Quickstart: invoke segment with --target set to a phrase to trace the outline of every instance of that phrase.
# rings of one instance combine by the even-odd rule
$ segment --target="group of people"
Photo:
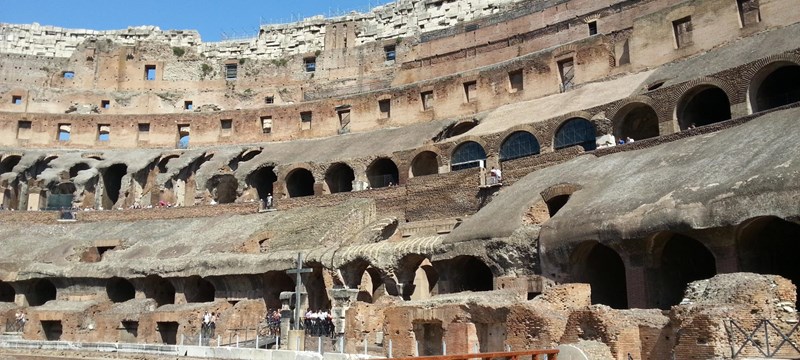
[[[331,336],[334,334],[335,326],[333,323],[331,315],[325,310],[312,311],[310,308],[305,315],[304,322],[304,326],[306,333],[312,336]]]
[[[620,138],[618,141],[618,145],[622,145],[630,143],[633,143],[635,140],[633,138],[629,137],[625,137],[624,139],[620,137]]]
[[[204,338],[210,338],[215,336],[216,322],[218,319],[218,315],[214,312],[210,312],[206,311],[202,317],[202,323],[201,327],[202,333]]]
[[[280,336],[280,330],[281,316],[280,311],[273,309],[267,311],[265,318],[265,321],[267,325],[267,335],[272,336]]]

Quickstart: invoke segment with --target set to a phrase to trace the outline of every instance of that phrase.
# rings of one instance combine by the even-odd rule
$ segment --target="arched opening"
[[[274,184],[277,180],[277,177],[272,166],[260,168],[250,174],[247,179],[248,185],[256,189],[259,199],[265,200],[267,196],[272,195],[274,190]]]
[[[453,293],[468,291],[489,291],[493,290],[493,283],[494,277],[490,268],[481,260],[473,256],[459,256],[452,259],[443,261],[438,261],[433,264],[439,276],[438,283],[438,289],[440,294]]]
[[[86,163],[78,163],[74,165],[69,169],[69,176],[71,179],[77,177],[79,173],[79,172],[87,170],[91,169],[90,168],[90,166]]]
[[[480,167],[487,157],[485,150],[479,143],[472,141],[467,141],[457,146],[454,150],[451,157],[451,171],[455,171],[472,168]]]
[[[15,301],[15,297],[16,293],[14,289],[11,285],[4,282],[0,280],[0,302],[5,302],[12,303]]]
[[[778,62],[780,63],[770,64],[755,77],[750,89],[756,88],[753,102],[753,93],[751,89],[751,104],[754,112],[759,112],[786,105],[800,101],[800,65],[788,62]]]
[[[1,162],[0,160],[0,174],[11,172],[15,166],[17,166],[21,159],[21,156],[17,155],[6,156]]]
[[[578,282],[587,283],[591,285],[591,299],[593,304],[603,304],[616,309],[624,309],[628,308],[625,266],[619,254],[611,248],[594,241],[589,241],[580,245],[574,252],[570,260],[573,278]]]
[[[225,175],[219,175],[211,178],[208,183],[208,187],[211,192],[213,197],[218,204],[225,204],[234,203],[237,198],[238,180],[233,175],[227,174]]]
[[[717,87],[709,85],[703,85],[688,91],[678,103],[677,114],[680,128],[683,130],[696,126],[703,126],[712,124],[731,119],[730,102],[726,93],[721,89]]]
[[[387,158],[379,158],[371,163],[368,167],[366,172],[371,188],[380,188],[398,184],[399,180],[399,172],[395,163],[391,160]]]
[[[466,133],[478,125],[478,121],[466,121],[458,124],[453,127],[448,133],[448,137],[452,137],[464,134]]]
[[[385,285],[380,274],[379,270],[373,267],[369,267],[362,272],[362,277],[358,288],[359,292],[357,296],[357,301],[360,301],[369,303],[373,303],[378,300],[381,296],[385,295]]]
[[[738,229],[737,244],[740,271],[764,274],[779,275],[790,280],[795,284],[800,284],[800,264],[797,260],[797,255],[800,251],[800,225],[775,217],[761,217],[744,222]]]
[[[630,138],[635,140],[639,140],[657,137],[659,133],[658,115],[652,107],[646,104],[640,103],[631,103],[620,109],[615,118],[614,124],[616,124],[615,135],[618,139]]]
[[[331,309],[331,302],[327,294],[327,289],[323,274],[324,269],[322,265],[318,263],[313,263],[309,264],[306,264],[306,267],[313,268],[312,272],[308,274],[303,278],[303,282],[307,290],[309,308],[314,310],[327,309]]]
[[[656,246],[661,247],[658,272],[658,282],[652,284],[657,295],[656,306],[662,309],[668,309],[672,306],[679,304],[683,297],[686,286],[690,282],[713,277],[716,273],[716,263],[713,254],[699,241],[684,235],[667,233],[657,235],[655,240]]]
[[[215,288],[212,283],[198,276],[192,276],[185,280],[184,293],[187,303],[200,303],[213,302],[215,299]]]
[[[39,279],[32,284],[29,293],[26,295],[29,306],[41,306],[48,302],[48,301],[55,300],[57,295],[57,291],[55,285],[50,281],[46,279]]]
[[[133,284],[129,281],[122,278],[115,277],[107,280],[106,290],[109,300],[115,303],[119,303],[127,301],[135,298],[135,288]]]
[[[248,150],[241,154],[238,161],[241,162],[246,162],[251,160],[256,156],[262,153],[262,149],[251,149],[253,150]]]
[[[157,275],[150,275],[145,278],[144,291],[146,297],[155,300],[158,306],[161,306],[175,303],[175,296],[176,292],[174,287],[171,282]]]
[[[533,155],[540,154],[540,145],[535,136],[528,132],[524,131],[517,131],[508,136],[502,143],[500,151],[500,161],[506,161]]]
[[[281,292],[295,292],[295,281],[286,272],[280,271],[270,271],[265,274],[263,282],[264,283],[263,294],[267,308],[268,309],[281,309],[281,303],[280,296]]]
[[[170,160],[175,159],[179,157],[179,155],[169,155],[167,156],[163,156],[159,161],[157,165],[160,174],[161,173],[166,173],[168,170],[168,164]]]
[[[286,184],[288,193],[290,197],[297,197],[310,196],[314,195],[314,185],[315,181],[313,175],[308,169],[298,168],[289,173],[286,178]]]
[[[353,188],[353,182],[355,179],[354,170],[344,163],[335,163],[329,167],[326,173],[325,180],[330,193],[350,192]]]
[[[423,151],[414,157],[411,164],[411,177],[414,177],[438,174],[439,164],[439,158],[437,154],[431,151]]]
[[[422,300],[427,299],[434,295],[435,295],[435,290],[439,277],[438,273],[429,259],[424,259],[416,269],[414,273],[413,287],[413,291],[410,295],[410,300]]]
[[[596,130],[593,124],[588,120],[581,118],[573,118],[564,122],[557,131],[554,140],[554,148],[557,150],[578,145],[582,146],[585,151],[596,150]]]
[[[103,205],[104,209],[112,209],[119,199],[123,177],[127,174],[127,166],[124,164],[115,164],[105,170],[102,177],[105,190],[103,194]]]
[[[571,196],[571,194],[565,194],[561,195],[555,196],[546,201],[547,206],[549,214],[551,218],[557,214],[563,207],[567,203]]]

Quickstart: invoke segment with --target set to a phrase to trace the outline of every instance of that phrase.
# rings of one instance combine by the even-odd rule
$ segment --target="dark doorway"
[[[413,322],[413,329],[418,348],[418,352],[419,356],[426,356],[443,355],[443,342],[444,330],[441,321],[437,321],[435,322]]]
[[[434,263],[434,267],[439,276],[438,282],[440,294],[461,292],[468,291],[489,291],[493,290],[493,281],[494,277],[490,268],[481,260],[472,256],[459,256],[452,259]]]
[[[134,286],[131,282],[127,280],[122,278],[115,277],[108,280],[106,288],[107,295],[110,300],[115,303],[119,303],[127,301],[135,298],[135,290]]]
[[[90,168],[89,164],[83,163],[78,163],[74,165],[69,169],[69,177],[71,178],[75,178],[79,173],[81,171],[89,170]]]
[[[172,345],[177,345],[177,336],[179,324],[176,322],[157,322],[157,330],[161,336],[161,340],[163,344]]]
[[[15,300],[15,295],[16,293],[14,289],[11,285],[4,282],[0,281],[0,302],[6,302],[13,303]]]
[[[265,302],[268,309],[280,309],[281,307],[280,292],[295,292],[295,284],[292,278],[286,273],[282,271],[269,271],[264,276],[264,285],[263,289]]]
[[[107,210],[113,209],[114,205],[118,202],[123,178],[127,173],[127,166],[123,164],[115,164],[105,170],[102,177],[105,190],[103,196],[103,208]]]
[[[414,157],[412,161],[411,167],[411,171],[412,177],[416,177],[421,176],[438,174],[439,163],[439,159],[437,154],[433,152],[429,151],[423,151]]]
[[[554,216],[563,208],[570,198],[571,194],[561,195],[555,196],[550,199],[546,202],[548,209],[549,214],[551,218]]]
[[[324,309],[330,309],[331,305],[331,302],[327,294],[327,290],[323,275],[323,266],[317,262],[312,264],[306,264],[306,267],[312,268],[313,272],[304,277],[303,281],[308,293],[308,303],[310,308],[315,310]]]
[[[62,322],[58,320],[52,321],[47,321],[43,320],[41,323],[44,334],[47,341],[60,341],[63,332]]]
[[[731,114],[730,103],[727,94],[721,89],[714,86],[706,85],[688,91],[682,98],[678,105],[677,114],[680,128],[684,130],[694,126],[703,126],[712,124],[731,119]]]
[[[658,116],[654,109],[648,105],[641,103],[634,103],[623,107],[618,113],[615,120],[616,126],[616,131],[615,136],[619,139],[624,139],[629,137],[635,140],[639,140],[657,137],[659,134]]]
[[[350,192],[353,188],[353,182],[355,179],[354,170],[344,163],[336,163],[331,165],[326,173],[325,179],[330,193]]]
[[[217,203],[224,204],[234,203],[237,198],[238,180],[232,175],[218,175],[209,180],[209,188],[212,192]]]
[[[213,284],[207,280],[203,279],[198,276],[192,276],[187,279],[184,288],[186,301],[190,303],[200,303],[213,302],[215,299],[215,288]]]
[[[277,180],[277,176],[274,172],[274,167],[270,166],[260,168],[252,173],[248,177],[248,185],[256,189],[258,194],[259,199],[263,200],[273,193],[274,189],[274,184]]]
[[[42,306],[47,302],[56,299],[57,292],[56,288],[52,282],[46,279],[40,279],[35,281],[31,287],[31,291],[27,295],[28,304],[31,306]]]
[[[0,163],[0,174],[10,172],[14,169],[13,168],[17,166],[21,159],[21,157],[17,155],[11,155],[13,156],[8,156],[3,159]]]
[[[138,334],[138,330],[139,322],[137,321],[122,321],[121,323],[122,327],[120,333],[120,338],[121,342],[134,343],[137,341]]]
[[[800,101],[800,66],[792,64],[780,67],[775,70],[765,77],[758,87],[753,112],[763,111],[793,103]]]
[[[286,182],[287,190],[290,197],[297,197],[310,196],[314,195],[314,185],[315,181],[313,175],[308,169],[299,168],[294,170],[287,175]]]
[[[797,260],[797,254],[800,254],[800,225],[775,217],[761,217],[746,222],[739,228],[737,243],[740,271],[751,272],[763,274],[779,275],[790,280],[795,284],[800,284],[800,264]]]
[[[366,172],[371,188],[380,188],[398,184],[399,180],[399,172],[395,163],[391,160],[387,158],[381,158],[372,162],[368,167]]]
[[[580,245],[575,251],[571,259],[572,272],[576,281],[591,284],[591,299],[593,304],[603,304],[616,309],[624,309],[628,308],[625,266],[620,256],[612,249],[595,241],[591,241]]]
[[[150,275],[145,278],[144,292],[146,297],[155,300],[158,306],[175,303],[175,289],[171,282],[156,275]]]
[[[680,303],[683,297],[686,286],[690,282],[713,277],[716,273],[716,263],[713,254],[700,242],[687,236],[678,234],[659,234],[655,242],[663,244],[658,272],[659,282],[654,284],[659,295],[656,301],[658,307],[665,310]]]

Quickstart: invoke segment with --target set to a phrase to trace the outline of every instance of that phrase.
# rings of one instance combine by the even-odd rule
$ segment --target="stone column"
[[[343,336],[347,327],[347,310],[355,303],[358,298],[358,289],[343,289],[334,289],[328,290],[328,295],[332,300],[331,316],[333,319],[333,324],[335,327],[336,337]],[[347,349],[347,344],[343,343],[342,345]],[[348,341],[345,337],[344,342]]]

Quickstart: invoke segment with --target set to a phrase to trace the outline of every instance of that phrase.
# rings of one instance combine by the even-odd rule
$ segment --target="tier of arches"
[[[636,251],[632,246],[619,243],[600,243],[596,241],[585,241],[574,247],[569,258],[569,281],[587,283],[592,286],[592,302],[622,309],[632,307],[668,309],[682,301],[687,284],[693,281],[708,279],[719,273],[748,272],[783,276],[796,284],[800,283],[800,265],[792,258],[795,251],[800,249],[800,224],[772,216],[764,216],[745,221],[732,230],[732,238],[723,243],[703,236],[668,231],[657,233],[641,241],[641,247],[648,250]],[[734,252],[728,251],[732,247]]]

